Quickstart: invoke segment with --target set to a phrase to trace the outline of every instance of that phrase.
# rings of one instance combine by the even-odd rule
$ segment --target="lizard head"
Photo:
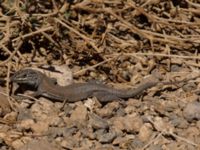
[[[38,87],[39,83],[40,85],[41,79],[41,73],[38,71],[31,69],[22,69],[24,70],[20,70],[16,72],[15,72],[13,76],[11,76],[11,82],[15,82],[15,83],[28,85],[36,87]]]

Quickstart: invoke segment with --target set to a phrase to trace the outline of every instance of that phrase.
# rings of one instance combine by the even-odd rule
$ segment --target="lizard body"
[[[115,89],[111,87],[107,86],[103,84],[93,83],[88,82],[86,83],[74,83],[70,85],[66,86],[60,86],[55,83],[55,81],[48,77],[44,74],[38,71],[30,69],[26,69],[16,72],[11,78],[11,82],[14,82],[19,84],[23,84],[27,85],[36,89],[34,96],[43,96],[52,99],[60,101],[74,102],[79,101],[85,99],[89,97],[97,97],[97,99],[101,102],[108,102],[113,100],[126,99],[140,94],[145,90],[154,86],[158,83],[159,83],[159,80],[155,78],[155,79],[139,84],[136,88],[124,90]]]

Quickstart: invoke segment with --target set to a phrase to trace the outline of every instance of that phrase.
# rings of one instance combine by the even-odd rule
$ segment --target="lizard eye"
[[[23,74],[22,77],[25,78],[27,77],[27,74]]]
[[[24,73],[19,76],[19,77],[23,79],[24,79],[28,78],[28,74],[26,73]]]
[[[23,79],[28,80],[26,79],[31,79],[32,75],[33,74],[29,73],[26,72],[22,74],[21,77]]]

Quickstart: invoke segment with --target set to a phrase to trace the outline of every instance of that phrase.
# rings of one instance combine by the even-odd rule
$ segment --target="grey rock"
[[[183,112],[184,117],[188,120],[186,121],[192,122],[190,121],[196,120],[200,120],[200,102],[194,101],[195,102],[188,103],[184,109]]]

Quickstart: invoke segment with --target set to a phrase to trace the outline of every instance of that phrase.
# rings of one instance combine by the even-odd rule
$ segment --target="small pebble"
[[[190,122],[194,120],[200,120],[200,102],[194,101],[195,102],[188,103],[184,109],[183,112],[183,116],[188,120],[186,121]]]

